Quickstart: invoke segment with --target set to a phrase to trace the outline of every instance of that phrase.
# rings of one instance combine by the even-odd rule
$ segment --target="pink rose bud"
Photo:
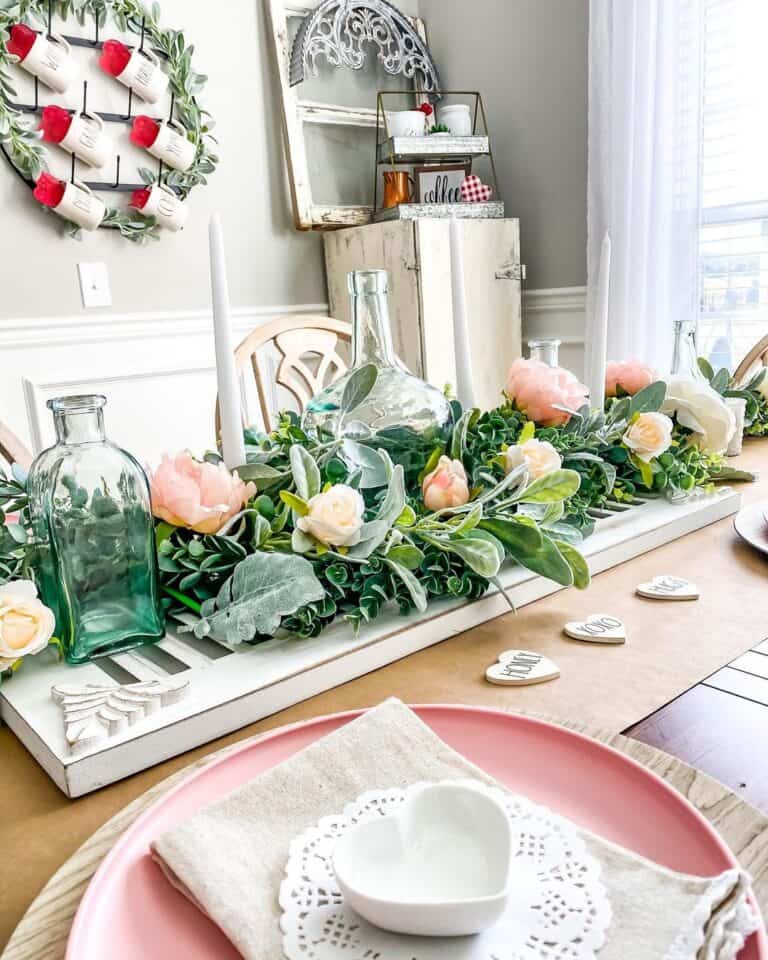
[[[435,469],[424,478],[422,486],[424,504],[429,510],[437,511],[466,504],[469,500],[469,492],[466,472],[461,462],[457,459],[452,460],[446,456],[441,456]]]
[[[659,379],[656,372],[650,367],[638,361],[623,361],[619,362],[609,362],[606,366],[606,397],[616,397],[619,386],[626,394],[633,395]]]
[[[57,105],[49,105],[43,108],[39,130],[43,131],[43,140],[50,143],[60,143],[66,135],[71,125],[72,117],[68,111]]]
[[[213,464],[196,460],[186,450],[172,458],[165,454],[158,468],[150,476],[152,511],[155,516],[175,526],[185,527],[204,534],[216,534],[256,493],[256,487],[252,482],[244,483],[236,473],[231,473],[223,463]]]
[[[159,124],[151,118],[145,115],[139,115],[134,120],[132,130],[130,137],[131,142],[139,147],[148,148],[155,142],[159,131]]]
[[[106,73],[116,77],[120,75],[127,65],[131,57],[131,49],[127,46],[119,41],[113,40],[109,40],[104,43],[102,53],[99,59],[99,66]]]
[[[46,172],[42,172],[33,191],[33,197],[43,205],[53,208],[58,206],[63,197],[65,189],[65,183],[57,178]]]
[[[25,24],[15,24],[10,31],[10,37],[6,46],[8,53],[19,57],[22,62],[25,59],[34,43],[37,37],[37,33]]]

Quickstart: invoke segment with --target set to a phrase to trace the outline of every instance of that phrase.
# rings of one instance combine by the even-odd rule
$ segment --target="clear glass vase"
[[[528,341],[529,353],[530,359],[541,361],[551,367],[555,367],[559,366],[559,349],[562,342],[560,339],[552,337],[540,337]]]
[[[698,366],[697,331],[697,325],[695,321],[675,321],[674,326],[675,339],[671,371],[672,375],[691,378],[697,380],[705,379]]]
[[[303,415],[303,428],[322,439],[345,437],[388,452],[394,462],[403,464],[408,474],[411,469],[420,470],[435,447],[448,439],[453,425],[453,412],[450,404],[441,391],[411,374],[394,354],[388,312],[386,270],[354,271],[348,277],[353,319],[353,359],[349,371],[310,401]],[[356,408],[342,412],[341,403],[346,384],[355,371],[366,364],[374,364],[377,370],[377,379],[371,391]]]
[[[56,613],[57,631],[69,663],[79,663],[163,638],[164,620],[159,597],[157,563],[147,478],[135,459],[105,438],[103,420],[104,396],[84,396],[53,399],[48,404],[54,415],[57,443],[40,454],[31,466],[28,481],[29,504],[36,546],[34,567],[42,600]]]

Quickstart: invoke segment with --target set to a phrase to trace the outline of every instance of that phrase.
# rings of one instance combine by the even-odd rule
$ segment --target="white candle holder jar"
[[[417,110],[408,110],[404,111],[387,111],[386,118],[389,134],[393,137],[417,137],[424,136],[426,131],[426,117],[423,111]]]
[[[122,72],[116,76],[117,81],[130,88],[147,103],[155,104],[162,98],[168,87],[168,78],[161,68],[159,59],[152,51],[135,49],[132,53],[128,62]]]
[[[71,48],[65,38],[57,34],[53,34],[49,37],[38,33],[28,53],[19,65],[30,74],[35,76],[56,93],[64,94],[74,82],[78,73],[78,66],[71,54]]]
[[[157,135],[153,143],[146,148],[150,154],[159,159],[168,166],[179,171],[186,171],[193,163],[196,152],[196,144],[187,139],[184,129],[174,121],[165,121],[160,123]]]
[[[155,217],[160,226],[174,232],[181,230],[185,224],[188,216],[188,208],[169,187],[162,184],[153,184],[148,191],[148,197],[141,211],[142,215]]]
[[[61,201],[57,206],[51,208],[58,215],[76,224],[86,230],[91,231],[98,228],[106,212],[106,206],[86,185],[78,180],[67,182]]]
[[[86,113],[74,115],[67,133],[58,145],[73,154],[79,159],[91,166],[98,169],[103,168],[114,154],[114,144],[105,131],[104,122],[101,117],[95,114]]]
[[[470,111],[470,107],[466,104],[452,104],[437,109],[437,120],[438,124],[447,126],[451,135],[458,137],[467,137],[472,135],[473,131],[473,126]]]

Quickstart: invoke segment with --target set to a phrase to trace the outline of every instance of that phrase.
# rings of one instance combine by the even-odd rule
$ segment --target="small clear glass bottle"
[[[529,353],[530,359],[541,361],[551,367],[555,367],[559,366],[559,349],[562,342],[560,339],[552,337],[540,337],[528,341]]]
[[[392,343],[387,300],[387,273],[383,270],[352,271],[348,277],[353,319],[353,350],[352,365],[347,373],[313,398],[306,407],[303,419],[304,429],[322,438],[349,437],[367,445],[385,449],[395,462],[404,464],[407,473],[412,466],[421,469],[434,448],[449,437],[453,422],[453,412],[450,404],[441,391],[410,373],[395,355]],[[377,380],[367,397],[353,410],[341,412],[341,400],[347,383],[355,370],[372,363],[377,369]]]
[[[697,332],[697,324],[695,320],[684,320],[674,322],[674,331],[675,337],[671,373],[676,376],[689,377],[698,380],[705,380],[698,365]]]
[[[56,614],[57,632],[69,663],[79,663],[163,638],[164,620],[159,597],[158,573],[148,481],[138,461],[105,438],[103,418],[104,397],[95,395],[56,398],[47,402],[54,415],[57,443],[39,455],[30,468],[28,487],[30,511],[36,544],[35,572],[42,599]]]

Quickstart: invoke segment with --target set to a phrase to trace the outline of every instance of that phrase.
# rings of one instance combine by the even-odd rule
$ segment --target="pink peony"
[[[658,380],[657,373],[650,367],[638,361],[622,361],[618,362],[609,362],[606,367],[606,396],[611,397],[617,396],[617,387],[621,387],[626,394],[633,395]]]
[[[545,426],[558,426],[568,422],[570,415],[566,410],[556,409],[562,407],[576,411],[585,404],[588,394],[587,388],[570,372],[560,367],[550,367],[541,361],[521,358],[514,361],[509,370],[506,386],[506,393],[531,420]]]
[[[209,534],[218,532],[230,518],[238,512],[256,492],[254,483],[244,483],[235,472],[231,473],[222,462],[217,465],[196,461],[188,451],[183,451],[172,458],[165,454],[156,471],[150,473],[150,483],[153,515],[175,526],[187,527],[200,533]]]
[[[466,504],[470,496],[466,472],[461,462],[456,459],[452,460],[446,456],[441,456],[435,469],[424,477],[422,488],[424,504],[430,510],[437,511]]]

